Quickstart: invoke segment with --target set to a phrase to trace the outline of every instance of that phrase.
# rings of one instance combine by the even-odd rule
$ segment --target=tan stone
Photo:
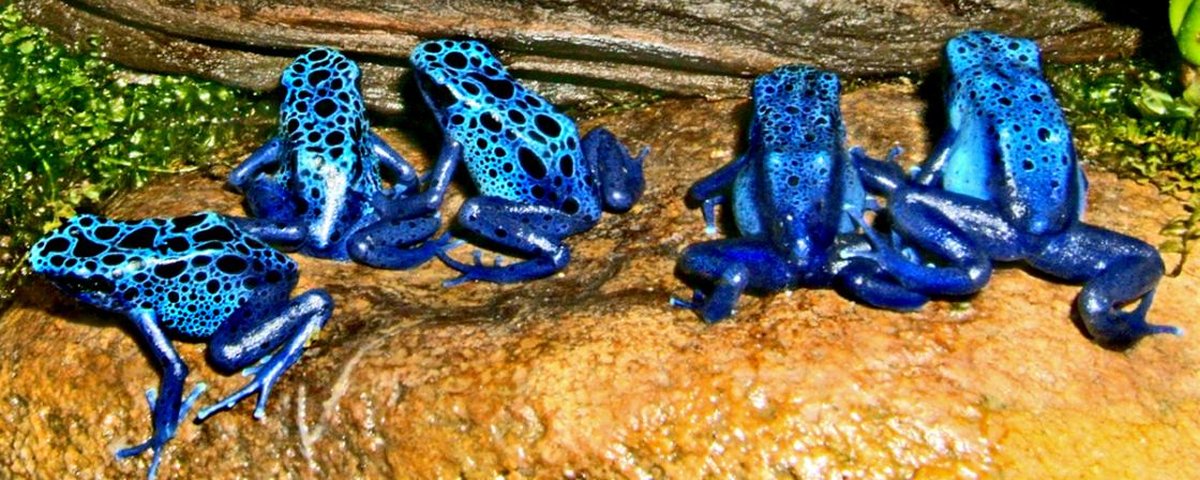
[[[899,314],[859,306],[826,289],[744,298],[735,319],[711,326],[666,304],[669,297],[690,292],[672,273],[677,253],[688,243],[705,239],[700,213],[683,207],[686,187],[736,154],[746,112],[745,102],[666,102],[585,123],[609,125],[633,147],[650,144],[647,196],[629,215],[605,217],[597,229],[570,239],[575,259],[559,276],[520,285],[469,284],[446,290],[439,285],[453,273],[436,261],[406,273],[301,258],[301,288],[327,287],[339,305],[332,321],[275,390],[264,421],[254,421],[248,404],[220,414],[201,425],[186,424],[165,452],[163,478],[548,477],[675,477],[930,478],[992,476],[1015,478],[1200,478],[1200,359],[1192,336],[1150,338],[1125,354],[1091,345],[1068,317],[1078,287],[1052,283],[1017,268],[1000,269],[984,292],[964,303],[936,301],[915,314]],[[124,477],[144,474],[148,456],[118,463],[111,453],[148,435],[150,417],[141,392],[158,378],[117,317],[85,309],[36,282],[0,320],[0,477]],[[910,160],[928,150],[924,106],[909,85],[895,84],[857,89],[844,101],[851,138],[880,155],[895,141],[907,145]],[[1092,171],[1089,221],[1157,243],[1158,229],[1182,207],[1150,188]],[[240,214],[237,195],[222,191],[219,177],[192,174],[166,180],[120,199],[110,210],[116,216],[177,215],[205,208]],[[1195,261],[1177,278],[1164,278],[1150,317],[1196,332],[1200,278]],[[193,376],[212,385],[205,404],[241,385],[242,376],[217,376],[203,361],[203,345],[180,346]],[[403,137],[390,135],[411,159],[425,161]],[[462,201],[457,191],[446,212]]]

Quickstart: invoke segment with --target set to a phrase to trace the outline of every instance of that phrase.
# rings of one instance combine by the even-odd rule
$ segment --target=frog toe
[[[688,309],[689,310],[698,310],[705,303],[706,295],[699,289],[693,291],[693,295],[692,300],[686,300],[673,296],[669,299],[669,303],[672,307]]]
[[[142,443],[137,445],[116,451],[116,457],[121,460],[131,458],[139,455],[148,450],[152,451],[152,458],[147,473],[147,478],[151,480],[155,479],[161,459],[162,450],[166,442],[171,438],[161,438],[155,436]]]

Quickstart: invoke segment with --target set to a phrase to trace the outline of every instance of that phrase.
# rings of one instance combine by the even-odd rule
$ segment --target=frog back
[[[423,91],[430,96],[444,132],[462,145],[464,162],[473,181],[482,195],[499,197],[519,203],[551,206],[567,213],[599,218],[599,180],[584,159],[575,123],[546,100],[517,82],[494,55],[478,41],[439,40],[420,44],[412,54],[413,62],[423,75],[418,77]]]
[[[301,55],[284,72],[280,80],[286,92],[281,111],[280,135],[284,140],[284,166],[279,173],[279,179],[289,187],[301,215],[310,221],[313,236],[319,244],[333,234],[344,231],[342,223],[371,215],[370,202],[360,200],[372,198],[382,190],[378,174],[379,162],[363,141],[370,130],[365,108],[358,85],[360,72],[356,64],[334,49],[318,48]]]
[[[1086,187],[1079,169],[1070,131],[1065,118],[1040,70],[1022,61],[1031,55],[1023,52],[1015,60],[998,54],[990,61],[955,72],[947,91],[951,127],[957,136],[942,182],[945,189],[982,199],[996,201],[1007,217],[1028,232],[1039,234],[1061,230],[1076,218],[1081,210]],[[1008,45],[1021,45],[1004,41],[997,48],[1008,51]]]
[[[754,87],[755,110],[751,127],[751,152],[755,157],[744,174],[757,176],[758,182],[753,191],[755,198],[745,195],[740,198],[735,194],[735,202],[752,202],[758,206],[759,221],[777,245],[794,256],[809,256],[831,244],[838,231],[841,214],[842,176],[850,172],[843,148],[844,131],[840,111],[840,84],[834,74],[803,66],[786,66],[760,77]]]

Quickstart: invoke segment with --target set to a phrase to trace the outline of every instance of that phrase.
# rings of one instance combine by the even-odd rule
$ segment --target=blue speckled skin
[[[741,157],[696,183],[689,191],[689,201],[702,204],[709,232],[715,232],[713,207],[731,193],[733,215],[741,237],[698,243],[685,249],[678,267],[685,277],[716,283],[711,295],[696,289],[693,301],[671,300],[676,305],[697,310],[705,321],[714,322],[729,316],[743,290],[776,291],[796,287],[837,287],[846,294],[873,305],[902,310],[918,308],[927,298],[901,288],[867,261],[842,261],[837,253],[845,249],[864,248],[849,215],[861,215],[866,194],[843,146],[845,134],[839,106],[840,86],[836,75],[805,66],[784,66],[758,78],[753,88],[754,112],[749,131],[748,149]]]
[[[280,109],[279,133],[230,174],[229,183],[234,189],[244,193],[250,215],[284,224],[304,227],[308,234],[299,251],[309,256],[342,260],[384,254],[402,257],[406,268],[431,259],[438,248],[408,248],[437,231],[439,223],[433,216],[411,219],[391,210],[393,204],[417,187],[419,181],[412,167],[370,129],[358,84],[360,72],[356,64],[334,49],[316,48],[300,56],[285,69],[280,80],[286,94]],[[385,187],[382,178],[386,170],[396,184],[390,189]]]
[[[1085,284],[1075,304],[1083,324],[1094,341],[1108,348],[1126,349],[1145,336],[1157,333],[1181,333],[1177,328],[1147,324],[1145,318],[1156,286],[1165,269],[1156,249],[1137,239],[1080,222],[1087,185],[1076,158],[1068,125],[1040,69],[1040,53],[1033,41],[973,30],[948,41],[946,51],[949,73],[946,101],[949,111],[949,127],[931,156],[909,180],[894,163],[857,156],[856,161],[868,189],[885,195],[895,231],[940,265],[928,265],[903,258],[882,242],[875,242],[876,251],[853,254],[878,261],[906,287],[927,294],[963,295],[980,290],[989,279],[993,261],[1023,261],[1038,270],[1065,281]],[[1141,300],[1137,308],[1126,313],[1118,307]]]
[[[410,56],[421,92],[444,132],[445,144],[422,203],[435,209],[459,160],[464,163],[480,195],[465,202],[457,217],[459,226],[473,236],[529,258],[509,265],[484,265],[477,259],[474,265],[457,262],[443,252],[438,257],[463,274],[447,285],[474,280],[508,283],[544,277],[562,269],[569,260],[569,250],[561,241],[566,237],[589,229],[599,221],[602,209],[620,213],[630,209],[643,192],[642,155],[634,159],[607,129],[595,129],[581,140],[574,122],[543,98],[518,83],[484,45],[476,41],[436,40],[417,45]]]
[[[160,387],[146,392],[152,411],[153,434],[145,443],[117,452],[119,458],[133,457],[148,449],[154,451],[148,477],[154,478],[163,446],[174,436],[177,427],[205,386],[199,383],[185,401],[182,394],[188,370],[167,337],[206,341],[210,360],[221,371],[232,372],[263,360],[253,381],[224,400],[200,412],[200,419],[258,392],[257,418],[262,416],[271,386],[300,356],[305,343],[323,326],[334,308],[331,298],[323,290],[311,290],[289,301],[289,296],[297,280],[297,266],[292,260],[257,239],[294,245],[302,242],[304,231],[274,226],[253,220],[227,218],[210,212],[169,219],[120,221],[84,214],[66,222],[32,246],[29,263],[35,271],[81,302],[128,317],[161,372]]]

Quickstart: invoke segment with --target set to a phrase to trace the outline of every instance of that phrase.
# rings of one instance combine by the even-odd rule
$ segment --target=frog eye
[[[69,275],[59,279],[55,283],[61,288],[69,292],[79,293],[110,294],[115,291],[115,285],[109,280],[97,275],[83,277],[81,276]]]

